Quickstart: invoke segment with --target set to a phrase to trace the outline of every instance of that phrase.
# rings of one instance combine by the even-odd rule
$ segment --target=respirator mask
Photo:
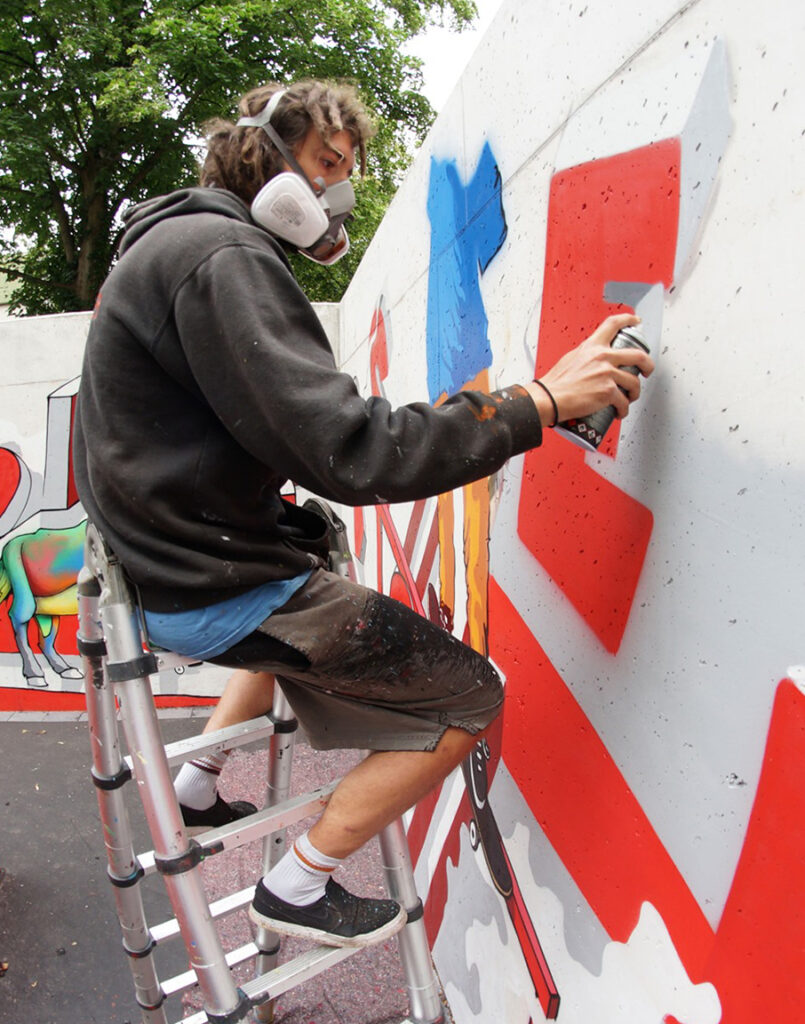
[[[289,149],[269,122],[286,90],[280,90],[274,94],[261,112],[254,117],[242,117],[236,125],[262,127],[291,170],[279,173],[269,180],[256,195],[251,205],[251,214],[256,223],[272,234],[294,245],[302,255],[322,265],[333,265],[349,251],[349,239],[344,225],[355,205],[355,193],[348,179],[327,187],[320,177],[311,182]]]

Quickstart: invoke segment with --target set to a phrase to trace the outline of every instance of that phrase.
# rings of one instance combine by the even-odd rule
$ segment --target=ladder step
[[[269,737],[275,733],[275,723],[264,714],[254,719],[205,734],[201,733],[166,745],[165,749],[170,767],[175,767],[194,757],[204,753],[216,753]],[[132,756],[128,755],[123,759],[129,768],[133,767]]]
[[[216,920],[245,907],[249,905],[254,895],[255,884],[231,894],[209,905],[211,917]],[[149,929],[152,938],[158,945],[180,935],[177,920],[173,917]]]
[[[314,977],[366,947],[354,948],[317,945],[289,961],[256,978],[241,985],[242,990],[255,1003],[277,998],[297,985]],[[207,1014],[202,1011],[186,1018],[176,1024],[207,1024]]]
[[[197,985],[197,977],[195,971],[191,969],[166,980],[160,984],[166,997],[173,996]],[[225,954],[226,963],[230,968],[248,959],[257,955],[258,949],[252,941],[247,944]]]
[[[203,851],[204,858],[232,849],[256,840],[321,811],[326,805],[339,780],[334,780],[326,785],[310,792],[289,799],[225,826],[202,833],[196,839]],[[155,852],[151,850],[137,856],[138,861],[147,876],[155,871]]]
[[[316,976],[332,967],[343,960],[367,947],[352,948],[318,945],[291,960],[258,977],[247,982],[241,986],[246,995],[255,1002],[264,1002],[278,997],[297,985]]]

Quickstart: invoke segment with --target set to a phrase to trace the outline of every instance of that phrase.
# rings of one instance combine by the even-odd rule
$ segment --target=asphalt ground
[[[84,720],[31,720],[22,715],[0,722],[0,748],[3,753],[0,793],[3,823],[0,836],[0,1024],[140,1024],[141,1015],[135,999],[128,957],[123,952],[112,887],[109,882],[95,789],[91,782],[88,728]],[[275,1007],[275,1024],[397,1024],[408,1017],[408,1002],[395,939],[360,952],[281,997]],[[210,901],[254,883],[260,872],[260,843],[214,856],[201,866]],[[255,746],[234,750],[222,775],[220,789],[226,799],[247,799],[262,806],[265,792],[266,754]],[[316,752],[297,743],[291,792],[304,792],[343,774],[358,757],[352,752]],[[373,840],[336,872],[339,882],[362,895],[384,895],[378,843]],[[162,882],[155,874],[141,882],[147,922],[153,925],[172,916]],[[187,969],[187,958],[180,940],[157,949],[157,972],[162,980]],[[221,930],[225,950],[241,945],[252,937],[245,910],[225,917]],[[167,1016],[171,1024],[201,1009],[197,988],[167,1000]],[[203,718],[161,718],[163,735],[167,743],[201,731]],[[134,786],[127,800],[138,852],[152,848]],[[305,944],[286,939],[280,959],[285,961]],[[251,976],[251,964],[244,964],[236,978],[243,982]],[[288,831],[291,838],[305,826]]]

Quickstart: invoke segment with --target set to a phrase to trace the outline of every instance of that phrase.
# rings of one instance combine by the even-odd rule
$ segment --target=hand
[[[552,394],[556,403],[559,421],[586,416],[608,405],[614,406],[618,419],[628,415],[629,405],[639,397],[641,388],[640,377],[619,368],[625,366],[636,366],[642,375],[647,377],[653,372],[654,363],[649,354],[638,348],[612,349],[611,344],[617,333],[622,327],[638,325],[641,319],[632,314],[616,314],[605,319],[589,338],[566,354],[546,373],[540,379]],[[554,426],[554,411],[547,394],[538,384],[525,385],[537,406],[543,426]]]

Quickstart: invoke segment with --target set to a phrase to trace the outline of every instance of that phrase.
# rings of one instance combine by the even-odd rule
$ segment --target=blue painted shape
[[[466,186],[461,180],[454,160],[442,161],[432,159],[427,205],[431,234],[427,319],[427,355],[428,387],[431,403],[444,393],[454,394],[492,363],[492,353],[487,331],[488,324],[480,289],[480,278],[506,239],[507,229],[503,207],[500,172],[490,146],[485,143],[475,173]]]

